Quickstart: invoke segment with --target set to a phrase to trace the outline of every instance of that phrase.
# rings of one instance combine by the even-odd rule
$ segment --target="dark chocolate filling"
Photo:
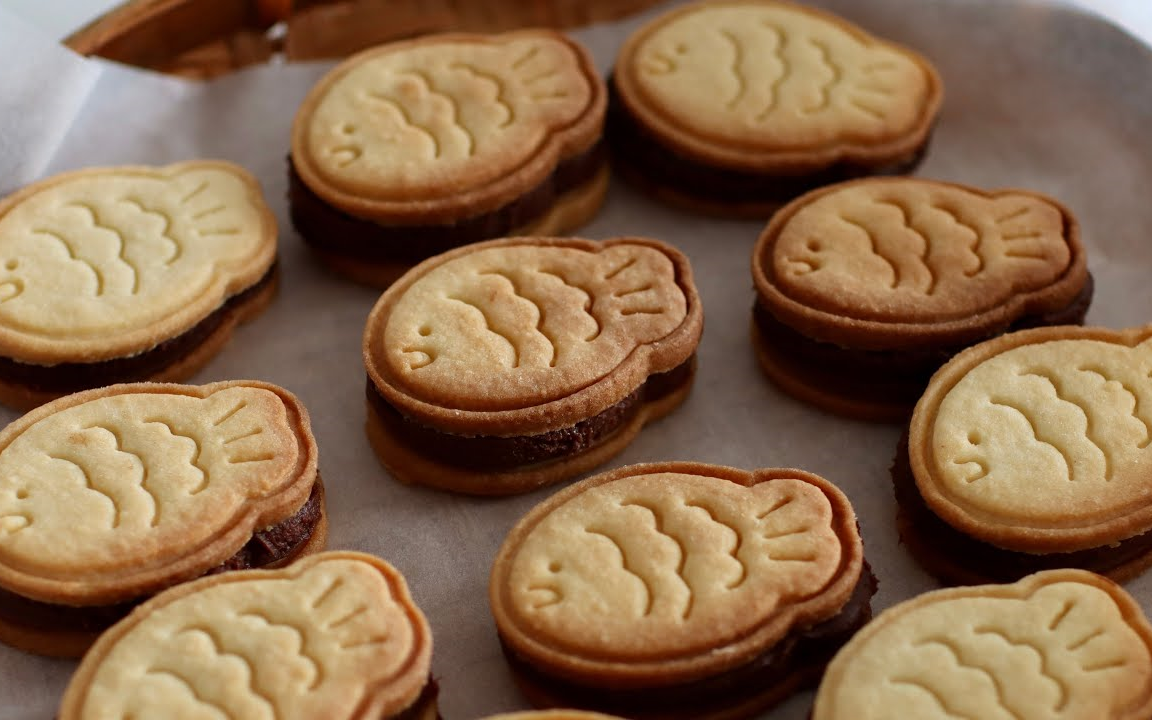
[[[403,414],[386,401],[369,377],[366,388],[368,401],[385,427],[407,446],[419,454],[434,458],[440,463],[472,470],[504,470],[522,467],[577,454],[601,443],[629,421],[643,405],[659,400],[690,382],[695,370],[695,355],[669,371],[650,376],[642,385],[619,402],[598,414],[573,425],[537,434],[510,437],[475,435],[469,436],[444,432],[425,426]]]
[[[834,653],[873,617],[870,602],[879,585],[866,561],[860,578],[846,604],[836,615],[810,627],[794,629],[773,646],[747,664],[710,677],[679,685],[658,688],[610,689],[581,685],[543,673],[502,642],[504,653],[513,670],[528,682],[568,705],[624,716],[641,715],[695,717],[763,695],[771,695],[773,686],[800,677],[801,687],[815,685]]]
[[[390,716],[382,716],[381,720],[423,720],[430,706],[437,703],[439,690],[438,682],[430,675],[419,696],[408,708],[398,714]],[[435,716],[438,720],[442,720],[438,710]]]
[[[916,533],[914,538],[902,538],[903,542],[918,551],[943,557],[948,564],[962,568],[976,577],[986,578],[986,582],[1011,583],[1037,571],[1061,568],[1078,568],[1105,574],[1152,551],[1152,532],[1129,538],[1118,543],[1073,552],[1037,554],[1008,550],[986,543],[957,530],[931,511],[917,488],[908,457],[908,435],[906,431],[900,441],[891,469],[897,503],[910,531]]]
[[[275,263],[256,283],[228,299],[218,308],[186,332],[162,342],[151,349],[136,355],[88,363],[61,363],[49,366],[24,363],[9,357],[0,357],[0,379],[9,384],[23,386],[34,391],[58,394],[69,394],[83,390],[126,382],[141,381],[153,377],[194,350],[220,328],[229,314],[273,283],[276,276]]]
[[[353,216],[329,205],[306,185],[289,157],[289,198],[292,222],[304,240],[319,250],[368,262],[388,262],[415,264],[429,257],[466,244],[507,235],[543,216],[563,194],[591,180],[605,165],[607,152],[599,139],[592,147],[559,163],[548,178],[510,203],[493,211],[447,224],[429,224],[385,225]]]
[[[860,177],[880,175],[902,175],[913,171],[921,162],[926,153],[927,141],[910,156],[874,167],[842,160],[819,170],[798,174],[773,173],[730,169],[706,164],[688,157],[661,143],[643,128],[641,124],[625,107],[618,96],[614,83],[609,79],[609,104],[606,120],[606,133],[614,161],[626,165],[637,175],[684,195],[712,203],[725,204],[760,203],[783,203],[819,187]]]
[[[116,604],[95,606],[69,606],[35,601],[0,588],[0,622],[34,631],[46,631],[56,633],[99,633],[127,615],[148,597],[143,597]],[[230,559],[205,573],[209,575],[226,571],[259,568],[289,558],[309,541],[322,513],[323,488],[318,481],[313,487],[308,500],[295,514],[273,527],[254,533],[251,539]]]
[[[934,372],[967,345],[917,349],[885,350],[869,350],[846,347],[810,339],[780,321],[758,300],[753,309],[754,318],[765,345],[772,348],[771,352],[799,374],[822,387],[844,396],[864,399],[874,398],[887,404],[904,403],[911,408],[919,398]],[[1084,285],[1076,297],[1065,307],[1053,311],[1023,316],[1004,328],[992,330],[983,340],[990,339],[1004,333],[1035,327],[1072,324],[1082,324],[1092,299],[1094,283],[1089,273]]]

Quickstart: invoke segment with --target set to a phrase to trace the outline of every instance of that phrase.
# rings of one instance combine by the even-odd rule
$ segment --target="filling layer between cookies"
[[[305,184],[289,159],[289,197],[293,224],[306,242],[323,251],[369,262],[387,262],[415,264],[429,257],[472,242],[505,236],[545,215],[560,196],[592,180],[606,164],[606,151],[602,141],[597,141],[592,147],[559,163],[551,175],[541,183],[510,203],[493,211],[448,224],[406,225],[384,225],[352,216],[327,204]]]
[[[864,350],[811,339],[779,321],[759,300],[753,308],[754,321],[761,335],[762,349],[772,355],[774,362],[805,382],[842,396],[889,405],[906,404],[910,410],[919,398],[933,373],[953,356],[968,346],[898,350]],[[1009,332],[1036,327],[1083,323],[1093,295],[1093,279],[1090,273],[1079,294],[1064,308],[1045,313],[1021,317],[1008,327],[989,334],[987,339]]]
[[[0,382],[24,387],[30,390],[64,395],[87,389],[127,382],[144,380],[156,375],[196,349],[224,324],[230,314],[238,311],[248,302],[275,283],[278,268],[274,263],[257,282],[228,299],[225,303],[186,332],[162,342],[149,350],[133,356],[88,363],[63,363],[47,366],[24,363],[9,357],[0,357]]]
[[[776,700],[782,700],[784,694],[816,683],[838,649],[872,618],[871,600],[879,584],[866,561],[860,578],[848,600],[838,613],[810,627],[794,629],[773,646],[747,664],[712,677],[676,686],[625,690],[606,689],[575,684],[542,672],[501,643],[510,666],[520,679],[558,701],[574,707],[594,708],[599,711],[630,716],[663,716],[662,711],[680,717],[688,717],[740,704],[757,697],[780,695]]]
[[[1013,582],[1037,571],[1061,568],[1081,568],[1105,575],[1152,552],[1152,533],[1145,533],[1111,545],[1065,553],[1034,554],[1003,549],[981,541],[957,530],[931,511],[918,490],[908,457],[908,438],[906,432],[900,441],[891,471],[899,513],[901,539],[931,572],[950,582]]]
[[[370,405],[387,430],[416,452],[446,464],[473,470],[504,470],[521,467],[569,456],[585,451],[605,440],[630,420],[644,404],[654,402],[685,386],[695,375],[695,355],[668,372],[651,375],[646,382],[619,402],[596,415],[570,426],[534,435],[504,437],[494,436],[469,436],[447,433],[425,426],[401,413],[384,399],[370,379],[367,383],[367,396]]]
[[[647,183],[707,202],[728,205],[751,203],[783,203],[816,188],[856,178],[877,175],[902,175],[913,171],[921,162],[926,152],[927,141],[912,155],[878,167],[870,167],[841,162],[816,171],[799,174],[778,174],[731,169],[708,165],[690,158],[662,144],[649,134],[621,102],[613,83],[609,81],[609,102],[605,131],[615,162],[631,175]]]
[[[102,631],[130,613],[135,606],[148,598],[143,597],[112,605],[75,607],[40,602],[0,589],[0,623],[35,631],[44,631],[55,634],[82,633],[96,633]],[[223,563],[204,574],[209,575],[233,570],[256,569],[291,560],[309,541],[323,514],[324,486],[318,477],[305,504],[290,517],[271,527],[254,533],[250,540],[234,555]]]

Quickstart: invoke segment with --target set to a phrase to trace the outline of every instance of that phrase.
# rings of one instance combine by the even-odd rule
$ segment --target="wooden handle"
[[[451,30],[481,32],[495,32],[530,26],[564,28],[617,19],[655,4],[660,0],[130,0],[67,38],[65,43],[76,51],[142,67],[190,77],[206,78],[224,74],[248,65],[264,62],[281,53],[289,61],[342,57],[375,44],[426,33]]]

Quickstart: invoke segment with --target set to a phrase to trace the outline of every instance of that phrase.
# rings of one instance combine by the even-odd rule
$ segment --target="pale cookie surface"
[[[219,307],[228,297],[252,285],[269,270],[276,254],[276,224],[255,180],[240,167],[224,162],[198,161],[158,168],[131,166],[84,170],[56,176],[21,190],[0,203],[0,354],[35,363],[88,362],[135,354],[186,331]]]
[[[298,404],[261,384],[225,383],[206,386],[125,385],[63,398],[21,419],[0,433],[0,583],[8,590],[49,601],[84,601],[141,594],[140,584],[164,586],[166,578],[199,574],[232,555],[258,530],[287,518],[301,506],[315,480],[316,449]]]
[[[1025,294],[1051,285],[1065,274],[1074,256],[1065,235],[1065,216],[1060,207],[1032,193],[1012,192],[986,194],[950,184],[908,179],[851,182],[822,193],[792,214],[774,237],[770,259],[772,280],[783,296],[832,314],[878,321],[920,323],[971,317]]]
[[[817,695],[812,720],[874,720],[897,717],[937,720],[1143,720],[1152,713],[1152,631],[1137,604],[1118,586],[1084,571],[1060,571],[1036,574],[1014,585],[982,586],[931,593],[890,608],[862,630],[840,652],[829,667]]]
[[[544,403],[587,387],[614,370],[639,347],[659,341],[677,329],[688,315],[687,298],[677,281],[676,267],[666,254],[653,247],[639,244],[617,244],[597,249],[523,244],[487,248],[455,257],[408,282],[402,281],[389,292],[398,292],[379,337],[370,338],[372,354],[380,355],[383,375],[411,396],[447,407],[474,410],[505,410]]]
[[[1147,498],[1152,482],[1148,469],[1152,456],[1152,418],[1146,411],[1152,404],[1152,342],[1146,329],[1138,334],[1091,329],[1066,328],[1009,335],[961,355],[935,377],[917,408],[910,436],[910,457],[918,485],[932,508],[950,521],[959,512],[966,530],[1000,544],[1028,543],[1030,535],[1067,538],[1068,542],[1091,546],[1114,542],[1147,529]],[[1117,537],[1106,536],[1116,522]]]
[[[840,525],[843,521],[824,489],[782,470],[780,477],[748,486],[703,472],[649,471],[640,466],[619,470],[609,482],[579,484],[556,500],[536,509],[511,532],[494,565],[490,592],[501,635],[527,658],[551,664],[553,655],[582,669],[611,666],[613,672],[672,676],[672,668],[661,672],[659,664],[720,664],[745,661],[787,633],[798,606],[845,580],[841,564],[859,554],[859,547],[844,547]],[[758,648],[731,648],[757,636]]]
[[[911,52],[878,40],[837,18],[787,3],[741,1],[698,4],[660,18],[639,33],[622,53],[622,73],[626,74],[625,88],[652,114],[710,145],[760,152],[791,152],[884,143],[918,132],[938,101],[939,88],[933,72]]]
[[[429,674],[431,638],[425,619],[411,599],[402,578],[387,563],[356,553],[322,553],[284,570],[231,573],[202,580],[161,595],[107,633],[85,658],[65,696],[60,719],[151,717],[225,718],[237,720],[349,719],[378,720],[403,709],[416,699]]]
[[[444,36],[426,41],[388,45],[357,56],[333,73],[315,89],[302,110],[294,130],[294,159],[314,191],[339,204],[334,192],[367,201],[420,201],[476,189],[511,175],[557,141],[561,132],[585,115],[599,92],[577,47],[557,34],[541,30],[494,36]],[[553,147],[549,164],[554,166],[559,148]]]

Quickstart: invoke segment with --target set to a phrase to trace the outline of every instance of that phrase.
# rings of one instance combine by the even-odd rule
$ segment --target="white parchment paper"
[[[285,161],[292,117],[307,88],[331,65],[257,67],[208,84],[196,84],[71,56],[0,10],[0,193],[51,172],[98,164],[159,163],[216,156],[242,163],[259,177],[281,224],[282,291],[267,313],[240,329],[222,354],[193,380],[257,378],[279,383],[299,394],[311,412],[328,493],[332,548],[357,548],[386,558],[403,572],[435,632],[434,672],[441,682],[441,711],[448,720],[465,720],[525,706],[506,671],[486,602],[487,575],[492,556],[511,524],[552,490],[507,499],[480,500],[398,485],[380,469],[363,434],[365,373],[360,360],[360,332],[377,292],[350,284],[314,265],[287,220]],[[1103,22],[1061,7],[1022,0],[824,0],[812,3],[828,7],[879,34],[915,47],[937,63],[946,84],[945,106],[921,175],[993,188],[1019,186],[1047,192],[1064,200],[1081,219],[1097,290],[1088,321],[1117,328],[1152,322],[1152,92],[1152,51]],[[595,238],[632,234],[656,236],[682,248],[693,262],[707,317],[695,390],[679,412],[649,428],[611,466],[657,460],[695,460],[744,467],[799,467],[821,474],[847,491],[859,515],[868,557],[881,582],[877,610],[935,586],[899,545],[893,522],[895,510],[888,470],[900,429],[826,416],[779,393],[758,372],[747,335],[752,301],[749,254],[762,224],[697,217],[663,207],[616,182],[600,215],[579,234]],[[42,659],[0,647],[0,720],[52,718],[75,663]],[[593,50],[601,70],[607,72],[620,42],[643,18],[574,32]],[[811,696],[807,692],[763,716],[777,720],[805,719]],[[1127,586],[1152,613],[1151,574]],[[0,422],[17,416],[0,409]]]

